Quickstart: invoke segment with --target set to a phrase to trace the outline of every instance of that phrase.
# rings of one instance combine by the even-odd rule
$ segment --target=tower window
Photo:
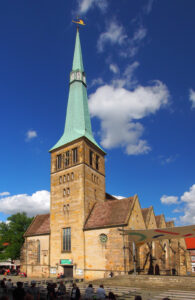
[[[70,175],[68,173],[67,175],[67,181],[71,180],[70,179]]]
[[[59,178],[59,182],[61,185],[62,181],[62,176],[60,176]]]
[[[69,166],[70,160],[70,152],[68,151],[66,151],[65,156],[65,165],[66,167]]]
[[[72,171],[71,176],[71,180],[74,180],[74,173]]]
[[[81,80],[81,73],[79,72],[77,72],[77,80]]]
[[[99,157],[100,156],[96,155],[96,169],[99,170]]]
[[[60,154],[61,155],[57,155],[57,169],[60,169],[61,168],[62,160],[62,155]]]
[[[63,196],[66,196],[66,189],[63,189]]]
[[[68,228],[64,228],[63,230],[62,245],[62,250],[65,251],[71,251],[71,229],[69,226]]]
[[[66,175],[64,175],[63,180],[64,184],[66,181]]]
[[[70,188],[67,188],[67,195],[70,195]]]
[[[89,155],[89,161],[91,167],[93,164],[93,151],[90,150]]]
[[[76,163],[78,160],[78,153],[77,148],[74,148],[72,151],[72,155],[73,163]]]

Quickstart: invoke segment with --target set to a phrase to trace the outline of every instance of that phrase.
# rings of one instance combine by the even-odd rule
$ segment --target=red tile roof
[[[50,214],[44,214],[40,215],[37,215],[33,220],[31,224],[28,228],[24,235],[25,237],[30,236],[46,234],[49,234],[50,232]]]
[[[84,229],[86,230],[99,228],[112,227],[116,226],[125,225],[128,223],[129,216],[133,206],[134,201],[135,197],[128,197],[130,198],[126,198],[119,200],[112,200],[100,203],[96,203],[93,208],[85,224]]]
[[[188,250],[191,249],[195,249],[195,238],[185,238],[186,246]]]

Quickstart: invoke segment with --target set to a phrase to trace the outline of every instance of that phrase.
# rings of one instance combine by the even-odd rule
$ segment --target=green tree
[[[26,213],[22,212],[24,213],[17,213],[7,218],[8,222],[4,222],[0,223],[0,259],[9,259],[7,258],[15,259],[19,259],[20,257],[20,250],[24,242],[24,240],[23,236],[28,227],[32,221],[33,218],[31,218],[27,217]],[[6,246],[4,245],[7,244]]]

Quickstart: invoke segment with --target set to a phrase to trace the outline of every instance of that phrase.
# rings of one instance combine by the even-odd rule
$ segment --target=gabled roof
[[[161,228],[161,224],[163,219],[165,222],[164,214],[162,214],[160,215],[155,216],[157,227],[157,228]]]
[[[174,221],[172,220],[167,222],[166,223],[166,227],[169,228],[176,226],[174,225]]]
[[[150,207],[148,208],[143,208],[141,209],[144,220],[145,223],[147,223],[147,218],[150,211]]]
[[[135,197],[128,197],[130,198],[126,198],[119,200],[112,200],[100,203],[96,203],[93,208],[85,224],[84,229],[85,230],[96,229],[100,228],[113,227],[118,226],[127,225],[130,213],[133,207]]]
[[[37,215],[33,220],[31,224],[28,228],[24,235],[25,237],[30,236],[40,235],[45,234],[49,234],[50,232],[50,214],[43,214],[41,215]]]

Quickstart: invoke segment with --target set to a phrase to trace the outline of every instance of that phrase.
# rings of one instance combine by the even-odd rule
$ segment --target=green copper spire
[[[75,48],[73,62],[72,70],[70,74],[70,84],[68,102],[66,117],[65,127],[63,135],[57,143],[49,150],[51,151],[60,147],[81,137],[85,137],[95,145],[103,151],[99,145],[98,145],[93,136],[91,126],[91,122],[89,113],[88,108],[88,101],[86,85],[86,79],[84,71],[82,58],[82,54],[79,35],[79,30],[77,29]]]
[[[81,70],[79,71],[84,72],[84,70],[82,58],[82,54],[80,42],[79,33],[78,27],[77,29],[76,40],[75,44],[75,48],[73,62],[72,70],[74,71],[77,70]]]

